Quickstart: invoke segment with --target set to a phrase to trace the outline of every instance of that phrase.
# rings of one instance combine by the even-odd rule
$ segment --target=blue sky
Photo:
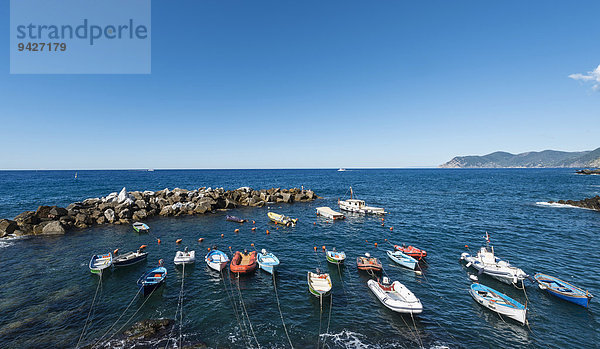
[[[469,1],[225,1],[184,0],[152,2],[152,75],[10,75],[8,49],[0,58],[0,115],[2,122],[0,141],[0,169],[169,168],[240,168],[389,167],[436,166],[457,155],[484,154],[499,150],[514,152],[550,149],[573,151],[599,148],[600,120],[600,71],[593,73],[600,63],[600,26],[596,25],[600,2],[512,1],[493,2]],[[0,46],[9,47],[9,6],[7,0],[0,6],[0,13],[6,24],[1,26]]]

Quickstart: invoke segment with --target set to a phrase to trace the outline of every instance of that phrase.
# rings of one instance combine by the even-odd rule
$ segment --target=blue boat
[[[220,272],[224,269],[229,261],[229,257],[225,253],[221,251],[216,249],[215,245],[207,255],[206,254],[205,260],[207,264],[210,268]]]
[[[571,284],[561,280],[555,277],[540,273],[535,273],[534,278],[538,283],[540,289],[548,291],[552,295],[564,300],[568,301],[587,308],[593,296],[589,291],[581,289]]]
[[[149,271],[144,274],[138,279],[137,284],[142,290],[143,295],[146,296],[150,294],[164,283],[167,275],[167,268],[163,267],[163,263],[162,258],[159,262],[159,266]]]
[[[390,250],[386,251],[386,252],[389,258],[400,265],[413,270],[415,269],[417,264],[417,260],[411,257],[400,251],[388,251]]]
[[[275,269],[280,263],[279,259],[272,253],[267,253],[266,249],[262,249],[260,253],[258,253],[257,260],[260,269],[264,270],[270,274],[274,274],[275,270]]]

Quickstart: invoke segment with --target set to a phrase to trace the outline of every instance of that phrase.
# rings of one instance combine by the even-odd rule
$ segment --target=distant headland
[[[590,168],[600,168],[600,148],[590,151],[570,152],[547,150],[536,152],[527,152],[518,154],[514,154],[500,151],[481,156],[458,156],[438,167],[443,168],[579,168],[583,167]]]

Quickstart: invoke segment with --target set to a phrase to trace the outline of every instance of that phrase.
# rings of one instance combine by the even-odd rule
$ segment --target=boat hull
[[[229,260],[226,254],[218,250],[212,250],[206,255],[205,260],[210,269],[220,272],[225,269]]]
[[[481,261],[467,253],[463,253],[461,256],[461,260],[467,261],[467,266],[473,267],[475,269],[479,272],[487,275],[501,282],[511,285],[517,286],[522,285],[523,281],[527,276],[527,275],[521,272],[519,268],[513,267],[499,266],[494,264],[490,264],[484,265]]]
[[[316,297],[323,297],[331,295],[331,290],[332,286],[331,281],[329,274],[316,274],[309,271],[307,277],[307,281],[309,288],[309,292]],[[318,288],[315,284],[316,280],[320,279],[323,285],[321,285]]]
[[[561,299],[587,308],[592,297],[593,297],[589,292],[575,286],[562,280],[545,274],[538,273],[534,275],[534,279],[538,282],[540,289],[545,290],[550,294]]]
[[[386,251],[388,257],[398,264],[406,268],[414,270],[416,268],[417,262],[414,258],[410,257],[399,251],[394,252],[390,251]]]
[[[245,262],[241,253],[238,250],[231,261],[230,266],[230,272],[241,274],[254,272],[257,266],[256,255],[257,257],[257,252],[253,251],[248,254],[248,258]]]
[[[422,313],[423,309],[422,303],[409,291],[405,287],[403,288],[413,296],[409,298],[404,298],[399,292],[387,292],[382,289],[378,282],[370,279],[367,283],[369,288],[382,304],[389,309],[395,312],[406,314],[418,314]],[[400,288],[401,284],[397,281],[391,285]]]
[[[344,252],[340,252],[326,251],[326,258],[329,263],[334,264],[343,264],[346,258],[346,256]]]
[[[140,288],[143,295],[146,296],[150,295],[156,289],[163,285],[167,275],[167,270],[163,267],[157,267],[147,272],[140,277],[137,282],[138,287]]]
[[[270,274],[274,274],[277,266],[280,264],[279,260],[274,254],[270,253],[268,253],[265,255],[261,253],[258,253],[257,259],[258,267],[266,272]]]
[[[195,251],[190,251],[190,252],[186,254],[185,252],[179,251],[178,251],[174,259],[174,264],[177,265],[190,264],[194,264],[195,262]]]
[[[381,263],[377,258],[373,258],[357,257],[357,268],[360,270],[366,271],[381,272],[383,268]],[[365,260],[361,259],[364,258]]]
[[[511,298],[488,287],[480,284],[472,284],[469,291],[473,299],[478,303],[488,309],[502,315],[512,319],[518,322],[523,326],[526,322],[526,318],[527,308],[522,305]],[[481,292],[494,292],[495,296],[494,299],[490,299],[481,295]],[[497,299],[503,300],[504,302],[497,301]]]
[[[141,262],[146,260],[147,258],[148,253],[144,253],[142,254],[141,254],[136,257],[130,259],[119,261],[118,257],[113,260],[113,265],[116,267],[125,267],[133,265]]]

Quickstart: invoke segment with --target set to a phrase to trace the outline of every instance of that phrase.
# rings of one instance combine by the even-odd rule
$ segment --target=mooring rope
[[[177,306],[175,315],[174,316],[176,322],[178,313],[180,316],[179,330],[180,334],[179,339],[179,345],[181,348],[182,328],[182,320],[183,300],[183,296],[185,272],[185,263],[181,265],[183,269],[182,272],[182,280]],[[169,336],[165,345],[165,349],[167,348],[170,342],[173,338],[173,334],[175,330],[175,324],[171,329]],[[178,340],[175,340],[176,345]]]
[[[238,292],[240,297],[240,301],[243,307],[244,312],[248,321],[249,326],[251,330],[251,332],[258,347],[260,349],[260,345],[258,341],[254,331],[246,308],[244,303],[241,291],[239,284],[239,279],[237,283]]]
[[[140,307],[138,307],[132,316],[116,331],[105,341],[108,342],[118,333],[133,319],[142,308],[145,304],[151,297],[152,295],[160,286],[154,288],[150,294],[144,300]]]
[[[285,324],[284,319],[282,312],[278,295],[277,287],[275,278],[275,274],[272,274],[273,282],[277,303],[278,308],[282,323],[285,333],[291,348],[293,349],[294,347],[291,340]]]
[[[125,309],[121,314],[119,317],[110,327],[92,346],[91,348],[93,348],[98,344],[99,344],[104,337],[109,333],[120,320],[130,307],[133,303],[143,288],[139,288],[138,292],[136,293]]]
[[[85,323],[75,348],[78,348],[80,343],[84,336],[86,332],[87,325],[93,310],[97,295],[102,283],[102,271],[100,271],[100,276],[98,284],[89,310],[88,313]]]
[[[319,329],[317,339],[318,339],[317,344],[317,349],[320,347],[320,339],[322,324],[321,319],[322,321],[322,312],[323,296],[324,295],[320,294],[320,305],[319,324]]]
[[[332,298],[333,298],[331,294],[330,295],[330,306],[328,320],[327,330],[326,333],[329,333],[330,324],[332,308]]]

